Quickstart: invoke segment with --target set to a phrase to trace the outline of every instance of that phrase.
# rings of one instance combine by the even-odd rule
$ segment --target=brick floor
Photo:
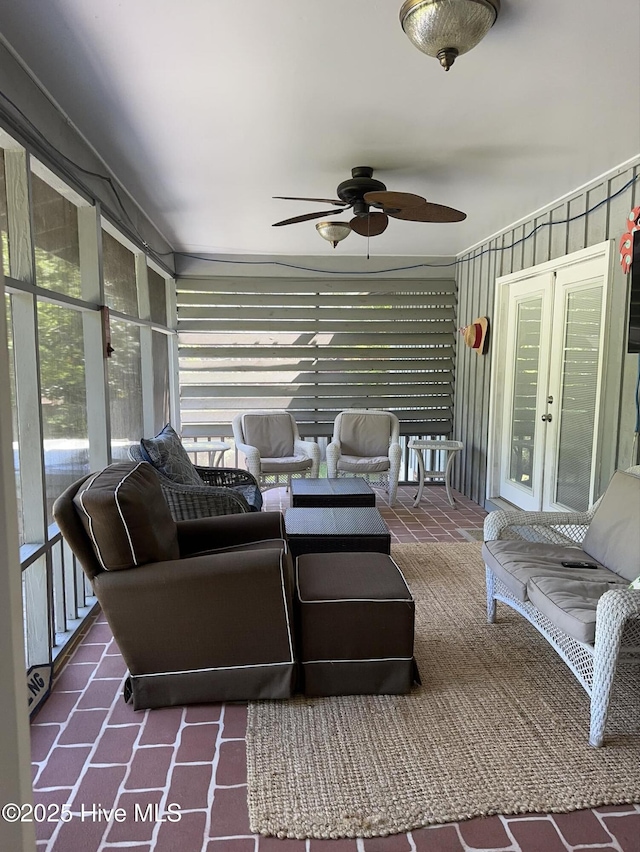
[[[626,805],[554,815],[494,816],[427,828],[385,838],[299,841],[257,837],[250,834],[246,801],[246,774],[245,755],[246,705],[240,703],[179,707],[136,712],[119,697],[124,666],[103,616],[98,616],[53,686],[52,694],[31,725],[35,801],[51,808],[69,805],[74,816],[70,822],[37,822],[38,852],[106,852],[123,848],[130,852],[498,852],[582,852],[586,850],[640,852],[640,805]],[[459,530],[481,530],[485,511],[458,494],[456,510],[449,506],[443,486],[426,487],[420,507],[413,509],[415,488],[400,487],[397,504],[391,509],[380,494],[377,504],[391,532],[392,542],[463,541],[471,536]],[[288,495],[282,488],[266,492],[266,509],[287,509]],[[183,819],[175,823],[170,804],[179,804]],[[93,804],[99,809],[95,817],[86,812]]]

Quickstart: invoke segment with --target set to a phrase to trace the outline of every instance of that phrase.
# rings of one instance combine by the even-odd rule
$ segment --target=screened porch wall
[[[519,271],[610,239],[614,240],[614,283],[623,287],[629,284],[618,263],[618,241],[625,231],[628,212],[640,202],[640,179],[611,201],[607,199],[640,173],[640,158],[634,162],[597,179],[557,202],[553,202],[516,226],[507,229],[458,257],[457,274],[459,322],[462,326],[480,316],[494,317],[495,281],[497,277]],[[466,346],[458,346],[454,406],[454,437],[465,444],[460,461],[455,467],[452,481],[455,488],[481,505],[485,505],[486,497],[489,414],[489,390],[491,375],[491,348],[486,356],[480,357]],[[623,376],[610,369],[604,377],[605,409],[611,421],[610,439],[606,444],[598,474],[597,491],[602,493],[616,467],[625,468],[638,461],[631,456],[635,420],[634,393],[638,367],[638,355],[625,355]],[[618,336],[618,345],[626,351],[626,335],[610,327],[608,333]],[[532,237],[527,236],[542,224]]]
[[[449,436],[452,430],[456,296],[451,267],[435,268],[420,276],[393,278],[366,274],[357,279],[338,275],[323,278],[283,276],[221,276],[177,279],[177,288],[182,432],[190,437],[229,437],[233,416],[241,410],[283,408],[293,413],[303,437],[323,439],[331,435],[336,414],[347,408],[380,408],[393,411],[400,419],[402,435]]]

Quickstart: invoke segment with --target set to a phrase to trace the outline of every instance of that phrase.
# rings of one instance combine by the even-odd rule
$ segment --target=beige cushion
[[[151,465],[145,461],[113,464],[86,480],[74,497],[74,503],[100,563],[105,570],[121,570],[151,562],[179,559],[177,528],[162,493],[158,478]]]
[[[294,434],[290,416],[286,414],[245,414],[242,421],[245,443],[258,449],[261,457],[272,458],[279,458],[290,457],[294,455]]]
[[[593,517],[582,545],[587,554],[629,582],[640,574],[640,476],[621,471],[616,471]]]
[[[617,576],[605,568],[593,569],[580,569],[566,568],[560,564],[563,560],[576,561],[593,561],[581,549],[559,545],[515,540],[492,540],[484,543],[482,550],[485,563],[506,586],[517,599],[523,602],[528,600],[528,581],[535,576],[552,576],[560,579],[583,580],[589,582],[606,582],[610,580],[617,580]]]
[[[289,456],[278,458],[268,458],[263,457],[260,461],[261,469],[263,473],[275,473],[279,472],[284,473],[301,471],[311,468],[312,464],[312,459],[306,456],[300,455]]]
[[[388,456],[380,456],[364,457],[345,455],[341,455],[337,463],[338,469],[347,472],[358,472],[367,473],[379,472],[388,470],[390,466],[390,462]]]
[[[341,444],[341,451],[342,455],[361,456],[388,456],[391,430],[391,421],[387,415],[371,414],[357,414],[345,412],[341,414],[340,433],[337,437]]]
[[[531,577],[527,584],[528,597],[532,604],[545,615],[560,629],[579,641],[591,644],[595,641],[596,611],[599,599],[607,590],[626,587],[625,581],[613,574],[614,580],[600,582],[553,577]]]

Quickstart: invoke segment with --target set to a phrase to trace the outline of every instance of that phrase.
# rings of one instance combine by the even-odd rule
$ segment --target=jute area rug
[[[252,703],[249,708],[247,740],[248,799],[252,832],[291,838],[371,837],[409,831],[418,827],[496,813],[555,812],[640,801],[640,689],[613,708],[604,748],[588,747],[589,705],[587,696],[566,667],[532,626],[504,605],[498,604],[498,624],[485,623],[484,572],[479,543],[398,545],[392,553],[410,585],[417,603],[416,654],[423,685],[406,696],[355,696]]]

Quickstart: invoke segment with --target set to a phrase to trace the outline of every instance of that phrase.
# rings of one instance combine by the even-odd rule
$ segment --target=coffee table
[[[366,481],[360,477],[346,477],[344,478],[303,479],[292,480],[290,491],[290,505],[297,508],[310,507],[375,507],[375,493]]]
[[[296,557],[305,553],[345,551],[390,553],[390,533],[378,510],[370,507],[342,507],[338,508],[288,508],[285,514],[285,527],[292,555]]]

